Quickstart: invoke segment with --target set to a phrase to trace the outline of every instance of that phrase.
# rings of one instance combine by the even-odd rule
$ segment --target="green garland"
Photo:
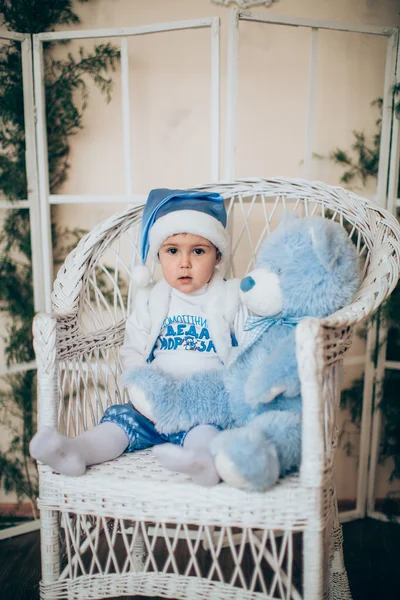
[[[110,101],[113,80],[106,75],[110,69],[114,70],[119,59],[119,50],[108,43],[98,45],[89,53],[80,48],[78,59],[69,53],[65,60],[54,60],[49,51],[53,44],[45,44],[45,85],[50,186],[51,192],[55,193],[67,178],[69,165],[69,137],[82,130],[82,117],[88,101],[87,82],[91,80]],[[31,328],[34,314],[29,215],[27,209],[11,209],[5,217],[0,232],[0,309],[6,321],[5,355],[8,366],[34,360]],[[0,482],[6,492],[15,492],[20,501],[26,497],[30,499],[34,515],[34,503],[37,493],[37,474],[29,454],[29,442],[36,428],[36,375],[34,370],[4,376],[0,391],[0,423],[8,428],[11,438],[9,448],[0,452]],[[0,118],[0,190],[2,197],[17,203],[28,196],[25,166],[25,136],[20,44],[6,41],[0,48],[0,104],[2,108]],[[9,30],[33,34],[51,29],[56,25],[79,24],[79,17],[71,9],[72,0],[0,0],[0,11]],[[53,224],[53,241],[66,236],[66,232],[59,232]],[[71,232],[74,237],[79,233]]]

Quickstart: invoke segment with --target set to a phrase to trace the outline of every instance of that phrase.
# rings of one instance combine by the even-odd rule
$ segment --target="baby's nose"
[[[190,255],[185,255],[184,253],[181,257],[181,267],[185,267],[186,268],[190,267]]]

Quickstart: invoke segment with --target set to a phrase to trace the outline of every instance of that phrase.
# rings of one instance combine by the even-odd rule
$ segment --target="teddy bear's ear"
[[[328,272],[332,271],[338,259],[343,241],[342,237],[338,235],[337,229],[338,225],[327,220],[323,219],[318,219],[318,223],[316,220],[309,228],[309,233],[311,238],[314,251],[319,262]]]

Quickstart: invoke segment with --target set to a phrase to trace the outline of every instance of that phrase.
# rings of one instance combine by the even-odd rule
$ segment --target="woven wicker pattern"
[[[163,470],[146,450],[91,468],[79,480],[55,474],[48,467],[40,466],[40,500],[42,527],[42,597],[47,599],[142,595],[175,598],[202,598],[241,599],[272,598],[291,599],[350,598],[342,551],[342,543],[332,471],[337,432],[335,417],[340,399],[339,382],[343,356],[350,345],[354,326],[375,310],[394,288],[399,278],[400,252],[400,229],[394,217],[371,202],[341,188],[300,180],[276,179],[253,179],[202,186],[198,189],[218,191],[226,200],[233,252],[230,274],[241,277],[252,268],[261,242],[277,224],[283,211],[306,215],[317,214],[341,222],[356,245],[363,262],[363,283],[355,302],[323,320],[306,319],[296,328],[297,354],[303,401],[302,463],[300,473],[286,478],[267,493],[251,494],[222,485],[209,489],[196,486],[187,477]],[[132,208],[107,220],[84,237],[62,266],[53,289],[53,316],[37,315],[34,326],[35,346],[38,363],[40,424],[57,426],[71,437],[97,424],[107,406],[127,401],[120,380],[119,349],[133,297],[132,268],[139,263],[138,240],[142,207]],[[294,548],[300,535],[303,555],[302,577],[295,573]],[[60,549],[58,533],[60,524],[64,533]]]

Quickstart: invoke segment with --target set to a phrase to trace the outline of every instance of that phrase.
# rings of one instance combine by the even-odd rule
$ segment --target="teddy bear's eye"
[[[276,274],[278,275],[282,274],[282,270],[283,269],[279,268],[276,270]]]

